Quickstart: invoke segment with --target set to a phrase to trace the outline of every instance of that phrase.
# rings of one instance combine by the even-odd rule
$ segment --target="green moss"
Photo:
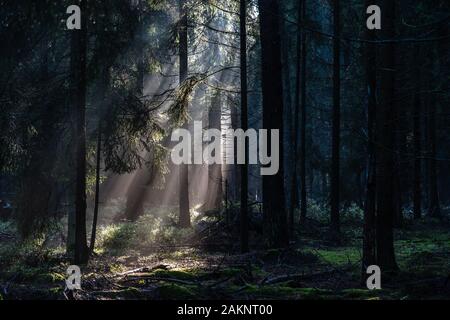
[[[277,285],[263,286],[260,287],[256,286],[248,286],[243,292],[246,294],[252,295],[256,298],[263,298],[292,299],[321,299],[332,298],[332,292],[328,290],[319,289],[313,288],[294,288],[286,286],[286,284]]]
[[[130,287],[123,290],[111,291],[103,292],[99,295],[106,297],[110,299],[138,299],[142,297],[142,293],[139,289],[132,287]]]
[[[342,248],[327,250],[318,250],[316,251],[320,258],[326,262],[336,265],[345,265],[349,263],[355,263],[359,261],[360,257],[360,253],[357,247],[348,247],[346,248]]]
[[[334,299],[335,297],[332,292],[333,291],[323,289],[311,288],[300,288],[296,290],[300,293],[300,297],[303,299]]]
[[[161,299],[166,300],[178,300],[189,299],[187,300],[195,299],[197,296],[194,288],[190,286],[184,286],[176,284],[165,284],[158,288],[158,291]]]
[[[122,295],[129,298],[138,298],[142,294],[140,290],[134,287],[129,287],[121,292],[120,294],[122,297]]]
[[[50,272],[46,273],[36,274],[36,281],[44,283],[51,283],[65,281],[66,277],[62,274],[54,272]]]
[[[111,264],[110,267],[110,271],[113,273],[119,273],[124,271],[124,266],[120,264]]]
[[[366,289],[347,289],[342,291],[342,297],[345,299],[351,299],[360,300],[364,299],[364,300],[368,299],[372,300],[378,298],[383,294],[382,290],[378,290],[374,291]]]
[[[174,278],[182,280],[190,280],[194,279],[199,275],[195,273],[196,272],[185,270],[165,270],[160,269],[153,271],[148,275],[153,276],[159,278]]]

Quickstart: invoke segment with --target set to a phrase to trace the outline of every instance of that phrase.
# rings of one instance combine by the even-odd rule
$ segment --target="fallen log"
[[[143,280],[147,282],[155,282],[159,281],[176,283],[186,285],[199,285],[199,282],[195,282],[184,280],[174,278],[160,277],[155,277],[151,275],[143,275],[139,276],[135,276],[129,277],[123,282],[127,282]]]

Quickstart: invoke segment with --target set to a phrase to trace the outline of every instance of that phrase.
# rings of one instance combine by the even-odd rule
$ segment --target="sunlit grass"
[[[182,246],[188,244],[190,239],[193,235],[194,231],[191,229],[179,229],[174,222],[169,219],[165,219],[151,215],[144,215],[136,222],[126,222],[110,225],[103,227],[99,230],[99,234],[97,246],[99,252],[121,253],[127,250],[136,251],[151,251],[160,248],[166,248],[176,250],[177,246]]]

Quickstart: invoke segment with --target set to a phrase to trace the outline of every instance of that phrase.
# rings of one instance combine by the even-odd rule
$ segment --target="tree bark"
[[[179,44],[179,80],[181,85],[187,78],[188,72],[188,21],[186,9],[186,0],[179,0],[180,12]],[[189,190],[189,168],[187,164],[181,164],[179,167],[179,185],[179,227],[184,228],[189,228],[191,225],[190,217]],[[184,107],[188,109],[188,106]]]
[[[206,202],[203,206],[203,210],[221,210],[223,198],[223,189],[222,164],[208,164],[208,188],[207,193]],[[216,129],[221,130],[221,114],[222,110],[221,105],[221,98],[220,93],[214,93],[216,94],[212,97],[211,104],[208,114],[208,121],[210,129]]]
[[[377,105],[376,91],[377,89],[377,74],[376,65],[377,61],[376,52],[376,47],[372,42],[366,45],[366,71],[368,95],[367,120],[367,126],[368,138],[367,151],[368,155],[367,160],[367,178],[363,233],[362,283],[366,282],[367,275],[366,271],[369,266],[375,264],[376,258],[375,228],[376,192],[376,171],[375,138],[375,120]],[[374,31],[368,30],[366,32],[368,39],[373,40],[375,39]]]
[[[294,113],[292,129],[292,138],[294,142],[293,151],[293,163],[291,187],[291,202],[289,208],[289,227],[291,238],[294,234],[295,223],[294,218],[295,212],[298,208],[298,183],[297,170],[298,152],[300,120],[300,107],[301,85],[301,64],[302,38],[302,28],[301,28],[303,1],[298,1],[298,17],[297,40],[297,54],[296,77],[294,108]]]
[[[422,215],[422,188],[421,190],[422,182],[422,163],[421,156],[422,158],[421,135],[421,93],[420,95],[421,77],[420,68],[417,60],[415,64],[417,78],[415,86],[414,103],[413,102],[414,110],[413,132],[414,144],[414,167],[413,190],[413,211],[414,219],[420,219]],[[418,46],[416,44],[415,57],[419,57],[419,51]]]
[[[281,137],[283,136],[283,95],[281,53],[280,49],[281,47],[279,17],[280,12],[278,1],[274,0],[259,0],[261,41],[262,63],[262,84],[263,106],[263,128],[270,130],[278,129]],[[287,216],[285,211],[284,190],[283,156],[284,154],[282,138],[280,138],[279,149],[279,170],[277,174],[270,176],[263,176],[263,204],[264,226],[269,246],[274,248],[287,247],[289,243],[287,220]],[[270,153],[272,146],[269,138],[267,148]]]
[[[393,43],[385,44],[381,47],[380,64],[380,102],[377,115],[377,179],[376,183],[377,189],[377,227],[376,231],[377,243],[377,264],[384,271],[393,271],[398,269],[395,258],[393,238],[393,222],[395,209],[394,194],[394,188],[392,178],[394,174],[394,125],[395,121],[394,117],[396,104],[395,103],[395,46]],[[393,39],[395,36],[395,1],[391,0],[383,0],[383,27],[381,33],[383,39]]]
[[[430,197],[429,201],[428,216],[436,218],[441,216],[440,209],[438,188],[437,181],[437,172],[436,149],[436,110],[437,106],[435,93],[431,93],[431,96],[429,100],[428,111],[428,134],[429,142],[428,140],[429,150],[428,158],[429,166],[429,197]]]
[[[87,16],[86,0],[81,0],[79,4],[82,12],[82,26],[81,30],[73,30],[71,38],[71,79],[72,101],[76,122],[75,134],[76,160],[75,203],[75,237],[74,264],[86,264],[89,258],[86,234],[86,121],[85,117],[86,107],[86,70],[87,48],[87,37],[86,14]]]
[[[241,125],[243,130],[247,132],[248,126],[248,99],[247,94],[248,90],[247,83],[247,29],[246,25],[247,7],[246,0],[240,0],[240,69],[241,75],[240,79],[241,87]],[[248,143],[247,139],[245,139],[245,145],[244,149],[245,155],[245,164],[241,165],[241,182],[240,231],[240,236],[241,252],[243,253],[248,252],[249,248],[248,219]]]
[[[340,0],[334,0],[334,18],[333,22],[334,26],[333,51],[334,51],[333,74],[333,104],[332,127],[332,149],[331,172],[331,194],[330,198],[331,210],[331,223],[330,228],[331,238],[335,241],[339,242],[340,234],[340,153],[340,82],[341,84],[340,74]]]
[[[437,93],[431,91],[428,106],[428,121],[429,155],[429,197],[430,197],[429,201],[428,216],[436,218],[440,218],[441,214],[439,194],[437,170],[437,161],[436,159],[437,155],[436,128],[437,124],[436,119],[436,109],[438,108],[437,97]],[[437,76],[441,73],[442,60],[446,55],[446,46],[442,44],[437,44],[437,48],[433,50],[434,52],[434,58],[432,63],[433,67],[432,66],[433,77]],[[437,28],[438,37],[443,37],[448,34],[448,30],[442,22]]]
[[[307,143],[306,130],[307,117],[306,106],[306,64],[307,60],[306,41],[306,33],[302,31],[301,44],[301,73],[300,77],[301,85],[301,140],[300,163],[300,181],[301,185],[300,204],[300,218],[301,222],[306,220],[307,213],[307,199],[306,176],[306,141]],[[306,0],[302,0],[301,20],[303,24],[306,19]]]
[[[102,75],[101,80],[102,82],[100,91],[100,108],[98,111],[98,128],[97,139],[96,162],[96,171],[95,190],[95,194],[93,216],[93,221],[91,233],[90,250],[92,253],[95,247],[97,226],[98,216],[99,210],[100,188],[101,155],[102,149],[102,129],[104,112],[106,109],[108,104],[107,101],[107,94],[109,93],[110,81],[109,67],[105,66],[102,71]]]

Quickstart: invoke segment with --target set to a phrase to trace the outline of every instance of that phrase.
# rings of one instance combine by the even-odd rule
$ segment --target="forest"
[[[450,1],[444,0],[71,0],[0,0],[0,300],[450,300],[450,109],[450,36]]]

